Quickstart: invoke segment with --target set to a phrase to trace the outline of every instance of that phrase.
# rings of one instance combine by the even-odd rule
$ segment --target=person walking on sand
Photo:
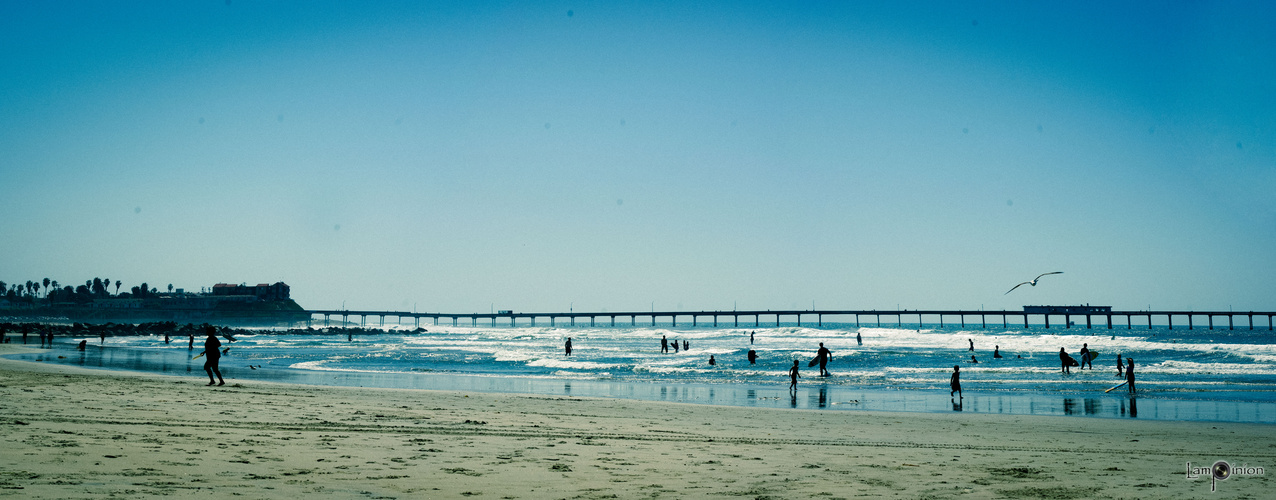
[[[1121,353],[1116,356],[1116,363],[1117,373],[1116,378],[1120,378],[1124,377],[1124,367]]]
[[[661,345],[661,352],[664,353],[668,353],[669,349],[668,341],[666,336],[662,334]]]
[[[216,328],[210,325],[206,327],[206,331],[207,337],[205,341],[205,348],[204,353],[206,361],[205,360],[204,368],[210,379],[208,386],[218,385],[219,386],[224,385],[224,380],[219,369],[219,362],[221,355],[221,342],[216,336]],[[214,381],[214,373],[217,377]]]
[[[571,356],[572,352],[572,341],[570,337],[566,339],[565,346],[565,355],[567,356]]]
[[[1080,357],[1080,363],[1079,370],[1085,369],[1086,365],[1090,363],[1090,369],[1093,369],[1092,363],[1090,360],[1090,352],[1088,348],[1088,343],[1083,343],[1083,346],[1079,353]]]
[[[831,351],[826,348],[822,342],[818,344],[820,346],[817,352],[817,357],[820,370],[820,376],[829,376],[830,374],[826,368],[827,364],[831,359]]]
[[[1133,358],[1127,358],[1126,377],[1129,394],[1135,394],[1135,366]]]
[[[1066,352],[1064,348],[1061,347],[1060,351],[1059,356],[1061,360],[1061,371],[1066,374],[1070,374],[1070,367],[1072,359]]]
[[[793,365],[789,371],[790,377],[791,378],[790,389],[789,387],[791,393],[795,393],[798,381],[800,377],[799,372],[799,361],[794,359]]]
[[[954,365],[954,371],[950,378],[950,397],[952,397],[953,393],[956,393],[958,398],[962,398],[962,391],[960,383],[959,365]]]

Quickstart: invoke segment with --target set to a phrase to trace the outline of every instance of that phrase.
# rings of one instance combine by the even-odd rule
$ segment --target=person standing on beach
[[[968,339],[969,345],[969,351],[972,352],[974,351],[973,339]]]
[[[206,331],[207,337],[205,341],[205,360],[204,368],[210,379],[208,386],[218,385],[219,386],[224,385],[224,380],[219,369],[219,362],[221,355],[221,342],[216,336],[216,328],[210,325],[206,327]],[[214,380],[214,374],[216,374],[216,380]]]
[[[679,342],[675,339],[672,343],[673,350],[675,354],[679,352],[680,347]]]
[[[105,330],[101,330],[99,333],[100,339],[100,344],[104,344],[105,334]],[[193,334],[192,336],[192,347],[193,345]]]
[[[959,365],[954,365],[954,371],[950,378],[950,398],[953,394],[955,392],[958,398],[962,398],[962,391],[960,383]]]
[[[668,353],[669,349],[667,337],[664,335],[662,335],[661,344],[661,352],[664,353]]]
[[[188,350],[193,350],[193,341],[194,343],[193,337],[193,333],[189,333],[191,334],[188,334]]]
[[[566,339],[565,346],[565,354],[566,356],[570,356],[572,352],[572,342],[570,337]]]
[[[1066,374],[1070,374],[1070,362],[1072,359],[1066,352],[1064,348],[1061,347],[1060,351],[1059,356],[1061,360],[1061,371]]]
[[[1083,370],[1087,364],[1090,364],[1090,368],[1093,369],[1092,363],[1090,360],[1090,352],[1088,349],[1088,343],[1083,343],[1083,346],[1079,353],[1081,359],[1080,364],[1079,370]]]
[[[683,340],[682,342],[682,346],[683,350],[689,350],[689,341]]]
[[[858,331],[856,337],[857,341],[857,345],[863,346],[862,345],[862,338],[860,333]]]
[[[1124,375],[1124,367],[1122,358],[1122,354],[1118,354],[1116,358],[1117,378],[1122,378]]]
[[[1135,366],[1133,358],[1127,358],[1126,376],[1128,391],[1131,395],[1135,393]]]
[[[751,331],[750,334],[750,344],[753,345],[754,343],[754,331]]]
[[[826,368],[827,364],[831,359],[831,351],[826,348],[822,342],[818,344],[820,346],[817,352],[817,357],[820,370],[820,376],[829,376],[830,374]]]
[[[793,365],[789,372],[791,380],[790,388],[790,392],[795,393],[797,384],[800,377],[799,372],[799,361],[794,359]]]

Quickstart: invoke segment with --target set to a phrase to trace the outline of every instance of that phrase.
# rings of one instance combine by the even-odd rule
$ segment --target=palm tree
[[[174,288],[174,287],[171,283],[167,285],[168,292],[171,294]]]
[[[46,277],[42,281],[44,289],[46,290],[46,299],[47,297],[49,288],[51,283],[50,279]]]
[[[25,286],[27,294],[32,294],[34,291],[34,283],[29,280],[25,282]]]
[[[7,292],[8,288],[8,284],[2,281],[0,281],[0,295],[5,295]]]
[[[117,291],[117,296],[119,292],[119,290],[120,286],[121,288],[122,283],[120,280],[116,280],[115,285],[115,287]]]

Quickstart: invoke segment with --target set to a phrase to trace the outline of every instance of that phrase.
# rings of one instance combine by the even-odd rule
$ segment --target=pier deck
[[[1209,329],[1215,329],[1215,319],[1225,318],[1227,328],[1232,331],[1238,326],[1252,330],[1261,326],[1264,318],[1268,330],[1273,330],[1273,318],[1276,312],[1238,311],[1116,311],[1088,314],[1046,314],[1035,312],[996,310],[760,310],[734,311],[691,311],[528,313],[447,313],[352,310],[306,310],[312,319],[321,315],[325,324],[338,316],[344,325],[356,316],[362,326],[368,318],[379,318],[379,325],[384,325],[387,317],[396,319],[401,326],[408,317],[419,327],[422,319],[431,320],[436,326],[442,320],[456,326],[469,319],[470,326],[478,326],[480,322],[493,326],[536,326],[538,319],[550,326],[582,326],[587,322],[589,326],[616,326],[619,317],[621,326],[655,325],[664,318],[675,328],[682,321],[683,326],[726,326],[739,327],[743,317],[745,326],[780,325],[785,319],[802,326],[805,319],[807,325],[822,326],[824,321],[834,318],[857,325],[883,326],[882,318],[887,318],[886,326],[903,327],[905,319],[916,318],[916,328],[920,329],[928,323],[941,327],[956,325],[988,329],[991,317],[993,327],[1009,328],[1012,323],[1026,328],[1082,328],[1078,323],[1084,316],[1084,328],[1118,329],[1123,318],[1127,329],[1134,329],[1136,317],[1140,327],[1152,328],[1155,318],[1164,318],[1164,324],[1173,330],[1175,318],[1184,319],[1189,330],[1198,326],[1193,318],[1203,318]],[[1051,317],[1063,319],[1052,324]]]

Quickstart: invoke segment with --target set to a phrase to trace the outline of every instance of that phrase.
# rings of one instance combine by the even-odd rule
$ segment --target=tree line
[[[78,304],[87,304],[96,299],[114,298],[118,299],[133,298],[153,298],[160,293],[158,289],[150,286],[144,282],[137,286],[132,286],[128,291],[120,292],[123,283],[120,279],[113,282],[109,279],[95,277],[81,285],[72,286],[68,285],[64,286],[57,281],[46,278],[39,280],[29,280],[24,283],[7,283],[0,280],[0,296],[14,303],[25,303],[33,305]],[[171,293],[174,285],[168,284],[167,289]]]

